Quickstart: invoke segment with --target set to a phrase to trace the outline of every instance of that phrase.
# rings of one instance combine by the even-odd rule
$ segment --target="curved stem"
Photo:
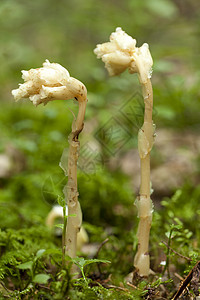
[[[154,130],[152,121],[153,99],[153,94],[152,87],[150,79],[146,83],[142,85],[143,95],[145,104],[144,123],[142,127],[139,131],[138,138],[138,145],[140,157],[140,164],[141,168],[140,177],[141,181],[140,188],[140,193],[138,198],[136,204],[138,208],[138,214],[140,219],[139,223],[137,236],[138,238],[138,249],[134,261],[134,265],[137,269],[140,276],[148,276],[150,268],[149,247],[149,237],[152,218],[152,202],[150,198],[150,152],[153,145],[154,139]]]
[[[69,137],[69,141],[70,145],[69,149],[68,168],[68,180],[67,184],[64,189],[64,192],[67,200],[68,210],[68,215],[66,235],[65,244],[65,253],[72,258],[76,257],[77,241],[77,235],[80,230],[82,222],[82,214],[80,206],[78,199],[77,176],[77,163],[79,154],[79,150],[80,144],[78,140],[79,133],[82,131],[84,124],[83,122],[84,120],[86,105],[87,101],[79,101],[79,110],[77,118],[75,122],[72,126],[72,132]],[[76,272],[75,271],[75,266],[72,267],[72,273]]]

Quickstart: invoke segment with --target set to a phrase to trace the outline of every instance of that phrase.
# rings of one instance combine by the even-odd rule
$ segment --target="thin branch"
[[[162,243],[171,251],[180,257],[186,260],[191,261],[193,260],[179,253],[170,247],[166,242],[162,241],[160,242]]]
[[[109,238],[106,238],[99,246],[97,250],[96,255],[93,257],[97,259],[100,251],[103,246],[109,241]]]
[[[97,250],[96,255],[93,257],[97,259],[100,251],[103,246],[109,241],[109,238],[106,238],[99,246]],[[97,265],[100,276],[102,274],[99,262]]]
[[[194,273],[198,273],[199,275],[200,267],[200,261],[198,261],[195,266],[194,266],[186,277],[182,283],[181,281],[181,283],[178,290],[172,299],[173,300],[177,300],[181,295],[187,287],[192,280],[194,275],[196,274]]]

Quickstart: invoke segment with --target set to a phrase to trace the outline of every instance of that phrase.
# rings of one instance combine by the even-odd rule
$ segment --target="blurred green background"
[[[200,45],[200,0],[127,0],[123,1],[61,0],[26,1],[22,0],[0,0],[0,60],[1,70],[0,75],[1,107],[0,114],[1,138],[0,151],[10,159],[11,166],[7,173],[1,176],[0,186],[1,190],[2,215],[1,222],[3,227],[16,226],[17,218],[23,213],[34,220],[45,216],[55,202],[58,194],[62,194],[62,190],[65,180],[63,173],[58,166],[63,149],[68,147],[67,137],[70,132],[73,117],[67,106],[76,113],[77,109],[73,102],[67,103],[59,101],[35,108],[27,99],[14,104],[11,92],[21,81],[21,71],[42,66],[45,59],[59,63],[67,68],[72,76],[82,81],[88,88],[88,105],[86,115],[86,125],[81,137],[81,142],[84,147],[80,159],[79,186],[82,205],[86,221],[101,224],[102,220],[115,226],[122,219],[132,221],[132,214],[136,215],[136,211],[132,204],[137,190],[133,186],[131,180],[114,162],[131,149],[136,149],[137,137],[137,130],[142,123],[143,106],[137,75],[129,75],[127,71],[119,77],[109,78],[102,61],[96,59],[93,50],[97,43],[107,42],[111,33],[119,26],[137,40],[137,45],[141,46],[144,42],[148,42],[154,61],[152,81],[154,89],[154,101],[155,105],[154,120],[158,128],[170,128],[182,136],[187,129],[198,134],[200,114],[199,90],[200,80],[200,61],[199,57]],[[140,97],[136,102],[136,126],[122,117],[121,110],[128,100]],[[117,126],[118,139],[116,144],[105,136],[101,128]],[[153,157],[153,165],[159,164],[162,160],[155,150]],[[13,205],[16,219],[8,215]],[[84,164],[89,159],[90,164],[92,156],[94,165]],[[118,204],[123,206],[130,211],[123,211]],[[112,210],[108,209],[112,204],[116,206]],[[25,223],[17,223],[19,227]],[[168,190],[164,195],[170,194]],[[200,160],[198,155],[197,165]],[[116,126],[116,118],[119,122]],[[92,205],[95,200],[96,206]]]
[[[119,78],[108,79],[107,73],[102,62],[97,60],[93,53],[94,45],[107,41],[111,32],[120,27],[136,39],[139,47],[146,41],[149,45],[154,60],[153,75],[154,94],[156,107],[158,114],[156,122],[159,126],[162,123],[173,126],[182,126],[197,125],[198,121],[199,95],[199,57],[200,5],[198,0],[158,0],[102,1],[82,0],[69,1],[61,0],[56,2],[52,0],[35,1],[11,0],[0,0],[0,21],[1,39],[0,43],[1,81],[1,101],[11,101],[10,90],[16,87],[18,82],[23,82],[20,78],[20,71],[41,66],[45,59],[62,64],[68,69],[71,75],[80,79],[86,84],[89,92],[89,107],[94,109],[85,115],[89,117],[102,107],[107,109],[112,105],[117,106],[120,99],[124,99],[135,91],[134,83],[137,84],[136,76],[131,76],[124,74]]]
[[[67,180],[58,164],[64,148],[68,149],[68,137],[73,119],[72,110],[76,115],[78,107],[71,101],[57,101],[35,108],[29,100],[21,100],[16,104],[10,92],[22,83],[21,70],[40,67],[45,59],[59,63],[68,69],[71,75],[84,83],[88,90],[88,101],[84,129],[80,136],[81,147],[79,160],[78,185],[84,222],[91,242],[101,242],[109,236],[109,241],[100,254],[100,258],[112,260],[107,273],[127,275],[132,269],[133,256],[136,250],[137,240],[136,236],[138,219],[134,203],[139,187],[139,158],[137,152],[137,133],[143,121],[144,106],[137,75],[130,75],[127,71],[118,77],[109,78],[103,63],[93,53],[96,44],[106,42],[116,27],[120,27],[137,40],[139,48],[144,42],[149,43],[154,62],[152,79],[154,94],[154,117],[158,135],[151,156],[153,192],[152,197],[155,207],[150,240],[151,265],[155,271],[159,269],[159,263],[163,258],[163,250],[159,245],[161,240],[167,240],[172,224],[178,224],[177,231],[173,237],[173,247],[185,255],[199,260],[200,211],[199,207],[200,187],[200,140],[199,136],[200,104],[200,0],[195,0],[73,0],[0,0],[0,152],[0,234],[1,256],[0,264],[1,279],[9,275],[16,284],[12,289],[18,288],[17,276],[17,265],[31,259],[40,248],[61,247],[61,240],[55,240],[51,233],[45,226],[45,218],[59,197],[63,196],[62,190]],[[185,270],[185,261],[177,272]]]

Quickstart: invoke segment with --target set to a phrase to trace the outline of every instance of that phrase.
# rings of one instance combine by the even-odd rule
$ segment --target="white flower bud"
[[[111,76],[117,75],[123,72],[128,68],[130,73],[138,73],[139,77],[141,83],[146,83],[149,77],[151,77],[153,61],[150,53],[148,44],[143,44],[140,48],[136,47],[136,40],[131,37],[127,34],[119,27],[112,33],[110,37],[110,42],[105,43],[101,44],[98,44],[94,52],[97,56],[97,58],[102,58],[102,60],[105,64],[105,66]]]
[[[76,97],[80,98],[80,100],[86,99],[86,89],[84,85],[79,81],[71,77],[68,71],[63,67],[59,64],[55,63],[50,63],[47,59],[43,64],[42,68],[35,69],[31,69],[28,71],[22,71],[22,77],[26,83],[22,84],[19,84],[19,88],[12,91],[12,94],[17,102],[21,98],[29,98],[36,106],[42,103],[46,104],[50,101],[55,100],[67,100]]]

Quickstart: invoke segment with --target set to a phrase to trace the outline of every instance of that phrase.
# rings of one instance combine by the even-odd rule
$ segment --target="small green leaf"
[[[65,207],[66,206],[66,202],[64,198],[58,195],[57,200],[58,203],[61,207]]]
[[[87,265],[94,263],[110,263],[110,261],[97,259],[93,259],[85,260],[85,259],[81,257],[77,257],[73,259],[71,259],[73,263],[77,265],[80,269],[84,280],[87,286],[88,286],[87,280],[84,272],[84,267]]]
[[[33,282],[36,283],[42,284],[46,284],[50,278],[50,276],[46,274],[38,274],[33,278]]]
[[[80,257],[77,257],[71,260],[75,263],[73,264],[75,264],[81,268],[83,268],[86,260],[84,258]]]
[[[50,254],[54,255],[52,254],[61,255],[62,255],[62,253],[61,249],[55,249],[51,248],[53,249],[47,249],[45,253],[45,254],[52,255]]]
[[[37,251],[36,256],[38,258],[39,258],[43,255],[46,250],[45,249],[41,249]]]
[[[28,269],[32,269],[33,263],[33,261],[29,261],[25,263],[23,263],[17,266],[17,268],[21,269],[25,269],[23,270]]]
[[[80,258],[78,257],[73,259],[74,264],[75,264],[81,268],[83,268],[87,265],[94,263],[110,263],[110,261],[98,259],[93,259],[85,260],[84,258],[80,257]]]
[[[85,260],[84,266],[94,263],[111,263],[111,262],[107,260],[97,259],[88,259],[90,260]]]
[[[54,226],[62,229],[63,231],[64,225],[65,224],[55,224]]]

